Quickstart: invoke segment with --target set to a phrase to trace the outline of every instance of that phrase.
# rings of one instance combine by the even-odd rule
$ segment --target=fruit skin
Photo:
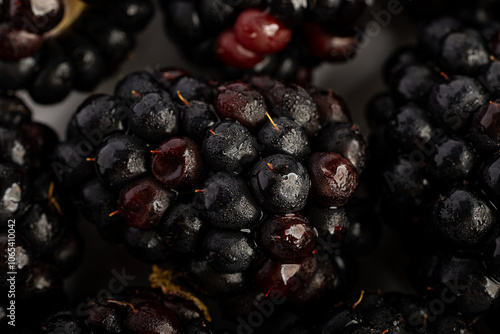
[[[320,129],[320,125],[319,114],[312,98],[305,89],[297,85],[283,84],[279,83],[275,85],[268,91],[263,92],[266,99],[273,107],[272,112],[280,116],[291,118],[304,128],[307,135],[310,136],[315,133]]]
[[[103,183],[110,187],[122,187],[127,183],[145,174],[147,169],[146,165],[147,161],[146,148],[145,144],[140,140],[135,137],[124,135],[118,135],[110,137],[106,140],[98,151],[95,160],[96,172]],[[131,161],[125,165],[122,161]]]
[[[32,33],[41,34],[50,30],[56,26],[62,19],[65,11],[63,2],[60,0],[47,0],[38,2],[24,1],[10,2],[9,15],[15,26]]]
[[[315,232],[305,217],[298,215],[287,215],[283,216],[275,216],[265,221],[261,227],[260,238],[260,242],[271,255],[273,257],[282,262],[292,261],[296,258],[302,258],[311,254],[316,246],[316,237]]]
[[[79,193],[85,217],[97,226],[103,238],[114,244],[124,244],[131,255],[146,263],[171,262],[185,279],[204,294],[219,298],[227,305],[234,301],[235,310],[223,310],[234,315],[236,310],[253,312],[255,299],[265,298],[269,288],[289,297],[289,306],[300,309],[329,300],[340,300],[352,286],[356,276],[356,264],[350,253],[362,254],[372,249],[378,237],[375,225],[363,216],[350,215],[350,211],[365,211],[365,204],[349,206],[355,187],[353,183],[335,190],[318,168],[307,170],[312,156],[331,156],[348,167],[345,176],[351,181],[358,180],[358,171],[343,155],[357,161],[361,173],[365,152],[361,134],[351,122],[345,102],[333,92],[283,83],[269,77],[254,76],[235,82],[208,81],[174,68],[165,68],[155,73],[133,72],[119,81],[113,95],[98,94],[90,97],[79,106],[70,121],[67,130],[68,140],[57,147],[57,156],[63,184]],[[320,153],[315,141],[323,128],[336,135]],[[343,208],[334,209],[316,199],[313,187],[329,199],[333,196]],[[337,225],[328,221],[338,212],[342,212]],[[90,147],[83,153],[80,146],[82,142],[88,142]],[[289,279],[300,280],[295,290]],[[311,211],[326,212],[315,216]]]
[[[434,220],[433,222],[436,227],[445,237],[449,241],[463,247],[477,247],[482,245],[494,234],[498,233],[496,230],[497,221],[493,210],[488,206],[487,202],[472,193],[462,189],[453,189],[434,204],[432,216]]]
[[[93,90],[102,79],[115,71],[135,45],[135,35],[146,27],[153,15],[154,8],[151,0],[139,1],[133,0],[102,2],[87,1],[87,3],[70,4],[60,0],[24,1],[9,1],[9,13],[0,24],[0,82],[0,88],[8,90],[27,89],[34,100],[41,104],[53,104],[64,100],[73,89],[88,91]],[[63,30],[55,32],[62,24],[64,14],[70,15],[73,7],[78,11],[83,8],[82,12],[76,14],[76,18]]]
[[[309,176],[306,171],[305,167],[294,159],[288,156],[280,154],[275,154],[261,160],[252,168],[249,174],[250,178],[250,188],[262,207],[274,213],[288,213],[302,210],[306,204],[311,183]]]
[[[229,66],[242,69],[249,69],[255,66],[263,60],[263,56],[245,48],[238,43],[234,31],[226,30],[220,34],[216,42],[216,56]]]
[[[194,186],[203,175],[204,163],[202,159],[200,147],[191,139],[187,137],[174,137],[163,142],[157,149],[154,157],[151,162],[151,170],[156,179],[163,183],[166,186],[175,189],[188,189]],[[170,172],[175,169],[174,173]]]
[[[366,159],[367,145],[359,129],[355,126],[345,123],[339,124],[335,122],[331,122],[321,130],[315,140],[313,146],[316,151],[325,152],[337,152],[351,162],[356,169],[358,173],[362,172],[366,165]]]
[[[242,272],[248,270],[256,259],[257,255],[254,249],[253,241],[241,232],[234,231],[228,231],[212,229],[205,237],[203,245],[207,260],[214,269],[220,272],[227,273],[233,273]]]
[[[266,120],[266,106],[263,96],[243,83],[237,82],[221,87],[214,103],[215,109],[219,117],[223,119],[228,118],[237,121],[247,128],[247,129],[254,130],[261,126]]]
[[[316,259],[313,257],[307,257],[300,262],[290,264],[277,262],[271,259],[266,260],[257,270],[254,278],[256,286],[264,293],[268,293],[271,291],[280,291],[284,297],[289,296],[301,288],[305,283],[311,279],[316,268]]]
[[[265,151],[270,154],[286,154],[300,161],[304,159],[309,154],[311,150],[307,136],[302,128],[294,121],[286,117],[281,117],[273,120],[276,126],[276,127],[271,123],[265,123],[260,129],[258,135],[258,139],[265,147]]]
[[[441,126],[454,132],[464,129],[474,112],[479,108],[487,103],[488,99],[484,88],[475,79],[461,76],[453,77],[448,81],[434,86],[433,90],[430,92],[428,105],[432,113]]]
[[[19,58],[24,58],[33,54],[33,50],[39,49],[43,43],[43,40],[41,36],[13,27],[3,22],[0,26],[0,44],[1,48],[0,57],[5,61],[14,61]]]
[[[163,91],[152,92],[142,96],[140,102],[135,104],[128,114],[128,125],[137,135],[145,140],[153,142],[158,142],[168,136],[176,135],[178,131],[178,123],[179,113],[177,107],[172,101],[171,97]]]
[[[269,14],[263,13],[258,10],[250,9],[241,12],[235,23],[235,39],[244,47],[259,54],[266,53],[274,53],[282,50],[291,40],[291,31],[286,28]]]
[[[130,226],[142,229],[148,229],[157,225],[163,215],[174,200],[176,196],[172,190],[163,187],[149,177],[145,177],[128,183],[120,192],[117,203],[119,213]]]
[[[239,174],[244,172],[258,157],[257,141],[245,127],[236,122],[230,121],[224,121],[215,125],[211,131],[206,133],[202,146],[204,158],[213,170],[220,171],[225,171],[231,174]]]
[[[329,152],[331,153],[313,153],[309,158],[307,162],[307,166],[311,179],[312,186],[310,194],[324,206],[337,207],[344,206],[354,192],[357,187],[359,180],[355,167],[346,159],[337,153]]]
[[[195,200],[204,217],[217,227],[234,229],[237,228],[245,228],[249,227],[261,217],[261,211],[247,187],[243,179],[232,176],[226,173],[217,173],[205,181],[204,187],[205,191],[198,193]]]

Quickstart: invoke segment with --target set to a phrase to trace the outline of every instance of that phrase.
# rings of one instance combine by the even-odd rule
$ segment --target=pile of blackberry
[[[114,293],[109,292],[103,297],[101,293],[83,299],[74,306],[63,302],[49,310],[47,314],[39,316],[40,311],[45,314],[48,310],[40,310],[24,322],[19,323],[14,329],[15,333],[32,334],[60,334],[64,333],[95,334],[137,333],[168,334],[172,333],[185,334],[197,333],[202,334],[209,334],[214,333],[208,308],[196,297],[179,286],[169,281],[158,282],[152,281],[152,287],[128,288],[123,291]],[[157,271],[152,275],[163,280],[166,276]],[[3,320],[0,314],[0,321]],[[20,316],[28,316],[24,314]]]
[[[299,321],[290,325],[283,333],[298,334],[335,333],[344,334],[355,334],[375,333],[394,334],[398,333],[413,334],[439,334],[443,333],[452,334],[471,334],[475,332],[460,313],[454,311],[438,309],[436,305],[436,300],[431,300],[421,296],[398,293],[385,293],[385,294],[361,291],[355,298],[326,312],[323,312],[312,321]]]
[[[457,284],[461,287],[452,294],[456,297],[451,306],[466,315],[478,315],[495,306],[500,292],[500,276],[498,254],[500,243],[499,232],[500,178],[500,106],[500,22],[468,24],[452,17],[442,17],[429,22],[419,33],[417,45],[399,50],[388,61],[384,69],[384,77],[391,91],[376,96],[368,107],[368,117],[373,127],[371,146],[375,159],[370,168],[379,182],[373,186],[379,196],[381,187],[386,189],[381,204],[381,212],[386,221],[400,232],[409,251],[413,256],[410,277],[417,287],[429,294],[438,295],[450,284]]]
[[[125,59],[135,45],[135,35],[149,23],[154,11],[152,0],[111,0],[107,1],[87,0],[2,0],[0,4],[0,89],[7,90],[27,89],[34,100],[40,103],[49,104],[61,101],[74,89],[86,91],[91,91],[106,76],[117,69],[119,63]]]
[[[352,0],[332,1],[328,0],[306,1],[284,0],[241,0],[237,1],[219,0],[163,0],[166,32],[179,47],[185,57],[204,68],[217,68],[219,76],[223,73],[227,76],[240,77],[244,71],[269,74],[282,80],[304,82],[308,80],[311,68],[323,61],[338,62],[351,60],[356,55],[359,31],[363,26],[371,9],[375,7],[377,0]]]
[[[133,255],[146,262],[161,263],[171,252],[191,282],[207,295],[218,296],[238,306],[278,291],[296,306],[339,296],[355,281],[350,276],[354,269],[351,258],[373,248],[377,241],[378,225],[362,199],[351,199],[366,161],[365,142],[357,127],[352,124],[345,102],[334,93],[280,82],[265,76],[252,76],[242,81],[219,83],[196,78],[174,68],[155,73],[138,72],[128,75],[117,84],[114,95],[92,95],[77,109],[67,129],[67,141],[58,146],[53,166],[65,185],[81,188],[82,214],[96,225],[104,237],[112,242],[125,244]],[[243,292],[245,296],[230,300]]]
[[[15,299],[18,304],[28,303],[37,298],[44,298],[48,295],[58,294],[63,287],[63,279],[75,270],[82,257],[83,245],[75,225],[75,215],[76,209],[68,200],[68,194],[63,192],[59,184],[51,174],[50,163],[50,156],[58,140],[56,135],[49,127],[31,120],[31,112],[21,100],[14,96],[0,95],[0,195],[0,258],[0,310],[6,311],[4,307],[9,306],[9,299]],[[15,281],[15,287],[11,283]]]

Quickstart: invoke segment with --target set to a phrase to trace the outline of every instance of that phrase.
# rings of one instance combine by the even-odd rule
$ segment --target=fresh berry
[[[421,273],[410,278],[427,294],[439,293],[453,278],[463,282],[464,288],[453,308],[465,315],[484,313],[496,305],[498,297],[497,270],[495,247],[500,231],[498,225],[498,152],[500,148],[498,118],[499,91],[494,77],[498,61],[486,36],[498,32],[498,24],[484,16],[481,22],[448,17],[434,19],[423,27],[418,37],[418,46],[398,50],[384,66],[384,77],[391,90],[374,98],[368,108],[368,116],[373,127],[371,153],[374,159],[369,165],[375,177],[372,190],[379,196],[381,186],[384,190],[380,206],[381,216],[395,229],[399,231],[410,254],[417,258],[410,265],[412,271]],[[436,267],[433,275],[427,266]],[[420,276],[435,275],[426,280]],[[422,240],[426,240],[427,246],[422,248]],[[444,329],[451,325],[443,323]],[[427,260],[430,255],[434,261]]]
[[[226,171],[232,174],[241,174],[253,164],[258,158],[258,151],[257,142],[247,128],[237,122],[228,120],[217,123],[210,131],[206,133],[202,146],[204,159],[213,170],[220,171]]]
[[[169,188],[178,189],[184,189],[193,187],[200,179],[203,175],[204,167],[204,163],[201,154],[201,150],[194,140],[187,137],[173,137],[163,142],[153,153],[155,154],[152,160],[151,170],[155,178]]]
[[[262,245],[276,260],[285,262],[292,261],[297,258],[303,258],[309,255],[314,250],[316,243],[316,233],[307,219],[300,215],[283,215],[281,216],[275,216],[268,219],[262,225],[259,238]]]
[[[145,143],[135,137],[124,135],[116,135],[108,138],[97,152],[95,160],[96,173],[104,184],[110,187],[120,187],[133,180],[145,174],[147,170],[147,161],[148,157]]]
[[[313,153],[309,158],[307,162],[308,171],[311,178],[311,196],[321,204],[325,206],[329,206],[340,207],[345,205],[356,189],[359,182],[355,167],[347,159],[342,157],[339,153],[329,152],[323,152],[321,153]]]
[[[156,226],[168,208],[175,199],[176,195],[172,190],[165,188],[153,179],[148,177],[146,177],[127,183],[121,190],[118,197],[117,206],[117,212],[130,226],[142,229],[148,229]]]
[[[291,39],[291,30],[286,28],[271,15],[256,9],[249,9],[240,13],[234,25],[235,38],[242,46],[250,50],[259,54],[275,53],[284,49]]]
[[[300,211],[305,207],[311,185],[311,181],[305,167],[300,163],[294,159],[286,155],[280,154],[272,155],[260,160],[249,173],[249,184],[255,198],[257,198],[261,206],[270,212],[275,213],[288,213]],[[326,182],[324,177],[320,182]]]
[[[254,67],[264,59],[263,56],[245,48],[236,40],[236,34],[230,30],[226,30],[221,32],[216,41],[216,55],[220,60],[229,66],[234,67],[239,67],[245,69]]]

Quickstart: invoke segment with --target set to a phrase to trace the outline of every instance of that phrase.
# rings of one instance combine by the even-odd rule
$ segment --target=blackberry
[[[113,231],[113,237],[125,244],[133,255],[146,262],[161,263],[168,258],[174,260],[186,277],[205,294],[220,297],[229,303],[241,294],[257,299],[280,293],[286,295],[290,302],[299,307],[331,298],[338,299],[355,279],[344,279],[356,264],[350,258],[368,251],[377,243],[378,226],[364,201],[351,202],[364,166],[366,146],[358,128],[353,126],[343,100],[333,93],[279,82],[269,77],[252,76],[237,82],[218,83],[191,76],[177,69],[169,69],[156,73],[138,72],[128,75],[117,84],[114,95],[93,95],[77,109],[68,126],[66,142],[60,145],[53,165],[64,185],[81,190],[82,214],[102,231]],[[322,151],[317,151],[314,140],[334,132],[334,140]],[[234,309],[245,309],[241,303]]]
[[[436,309],[437,302],[444,304],[441,299],[432,299],[419,295],[404,294],[399,292],[377,293],[361,291],[357,296],[349,298],[343,305],[332,307],[328,310],[312,316],[312,320],[306,318],[288,324],[282,333],[338,333],[342,334],[353,333],[405,333],[412,334],[457,333],[472,334],[476,332],[473,328],[470,320],[453,310],[445,309]]]
[[[105,2],[89,0],[4,0],[0,5],[0,89],[5,90],[27,89],[34,100],[39,103],[49,104],[61,101],[74,89],[85,91],[92,91],[104,77],[112,73],[134,47],[136,34],[146,27],[152,17],[154,10],[152,0],[130,0],[122,1],[114,0]]]
[[[429,22],[419,33],[417,46],[398,50],[384,66],[384,77],[391,91],[374,97],[368,108],[368,117],[373,127],[372,140],[372,157],[385,157],[369,164],[372,171],[378,178],[374,185],[376,192],[381,185],[385,190],[380,204],[381,214],[390,225],[400,232],[410,253],[416,256],[434,256],[438,262],[435,272],[443,277],[433,278],[439,281],[447,277],[456,277],[467,285],[474,285],[478,289],[464,292],[455,306],[458,312],[477,315],[485,312],[496,303],[498,286],[495,239],[499,237],[498,156],[500,145],[497,119],[500,88],[489,74],[497,67],[498,61],[490,36],[499,32],[498,23],[493,21],[477,22],[472,25],[455,17],[442,17]],[[420,289],[431,287],[437,291],[443,289],[443,281],[440,287],[419,282]],[[475,301],[489,289],[492,294],[481,303]],[[410,267],[419,266],[416,260]],[[428,243],[423,250],[422,241]],[[420,268],[411,268],[412,273]],[[448,265],[450,260],[456,265]]]
[[[0,188],[2,200],[0,204],[0,251],[2,259],[0,266],[0,288],[1,294],[0,303],[9,302],[7,298],[9,291],[15,294],[18,307],[23,307],[40,299],[58,298],[63,288],[63,279],[70,275],[78,266],[83,256],[83,242],[74,224],[76,209],[70,201],[68,194],[51,172],[50,166],[52,153],[58,142],[57,136],[53,130],[44,124],[34,122],[31,118],[31,112],[21,100],[14,96],[1,94],[0,99]],[[7,279],[15,276],[15,289]]]
[[[367,22],[369,11],[378,6],[378,1],[359,0],[331,1],[251,0],[235,1],[219,0],[215,1],[203,0],[184,1],[180,0],[165,0],[161,2],[164,12],[165,30],[187,58],[199,66],[221,69],[226,77],[238,77],[246,71],[269,74],[286,81],[303,81],[308,79],[311,69],[323,61],[342,62],[354,57],[358,48],[359,29]]]

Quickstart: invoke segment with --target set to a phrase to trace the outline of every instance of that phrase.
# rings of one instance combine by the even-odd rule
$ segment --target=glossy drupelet
[[[7,90],[27,89],[34,100],[39,103],[48,104],[60,102],[73,90],[92,91],[102,79],[113,72],[135,46],[135,35],[147,26],[154,13],[153,3],[149,0],[113,0],[109,1],[77,0],[4,0],[0,4],[0,89]]]
[[[55,167],[65,184],[80,190],[84,215],[107,237],[125,244],[132,254],[145,262],[160,263],[168,258],[174,260],[188,279],[205,294],[219,297],[226,301],[237,300],[240,294],[258,299],[275,291],[290,296],[290,303],[300,307],[331,299],[337,299],[347,291],[354,280],[344,279],[346,272],[355,272],[352,256],[369,251],[376,243],[379,225],[370,216],[367,203],[350,201],[359,183],[358,171],[364,166],[366,147],[357,127],[352,125],[345,102],[334,93],[280,82],[265,76],[249,77],[237,82],[218,83],[191,76],[177,69],[168,69],[157,73],[137,72],[124,77],[116,87],[114,96],[96,95],[89,97],[77,110],[69,124],[67,141],[59,146]],[[314,141],[323,128],[338,134],[322,154],[314,150]],[[328,217],[338,217],[338,223],[330,222]],[[244,311],[243,302],[238,303],[238,310]],[[318,158],[322,161],[320,167],[315,165]]]
[[[162,0],[161,4],[164,11],[165,30],[169,36],[189,60],[205,68],[218,68],[217,75],[236,77],[245,72],[269,74],[283,80],[304,82],[310,75],[310,70],[322,61],[343,62],[353,58],[359,49],[359,31],[363,29],[370,11],[378,8],[379,1],[357,0],[328,1],[262,0],[246,0],[234,2],[223,0],[197,0],[191,1],[173,0]]]
[[[406,247],[414,259],[409,265],[411,278],[421,290],[431,295],[445,291],[447,280],[457,280],[465,290],[452,306],[465,315],[475,316],[496,307],[500,287],[495,239],[499,237],[498,154],[500,147],[500,128],[498,123],[500,88],[496,76],[499,61],[495,49],[495,37],[500,30],[498,22],[486,20],[472,23],[451,17],[441,17],[424,25],[418,36],[418,44],[414,47],[406,47],[396,52],[387,62],[384,68],[384,77],[391,91],[376,96],[368,107],[368,117],[373,128],[371,152],[374,159],[369,164],[374,194],[380,195],[380,186],[385,190],[380,207],[381,214],[392,227],[400,232]]]
[[[57,136],[52,129],[31,119],[31,112],[20,99],[12,95],[0,94],[0,191],[2,199],[0,203],[0,253],[3,260],[0,264],[0,304],[7,305],[13,298],[7,295],[13,288],[7,279],[14,277],[15,283],[14,291],[16,304],[20,313],[31,310],[31,305],[39,305],[38,301],[45,301],[47,306],[59,300],[62,293],[63,281],[78,267],[83,255],[83,241],[79,235],[75,224],[76,208],[69,202],[70,197],[52,173],[50,166],[52,153],[58,142]],[[5,312],[3,317],[0,321],[1,325],[5,323]],[[12,258],[12,264],[8,263],[8,258]]]

